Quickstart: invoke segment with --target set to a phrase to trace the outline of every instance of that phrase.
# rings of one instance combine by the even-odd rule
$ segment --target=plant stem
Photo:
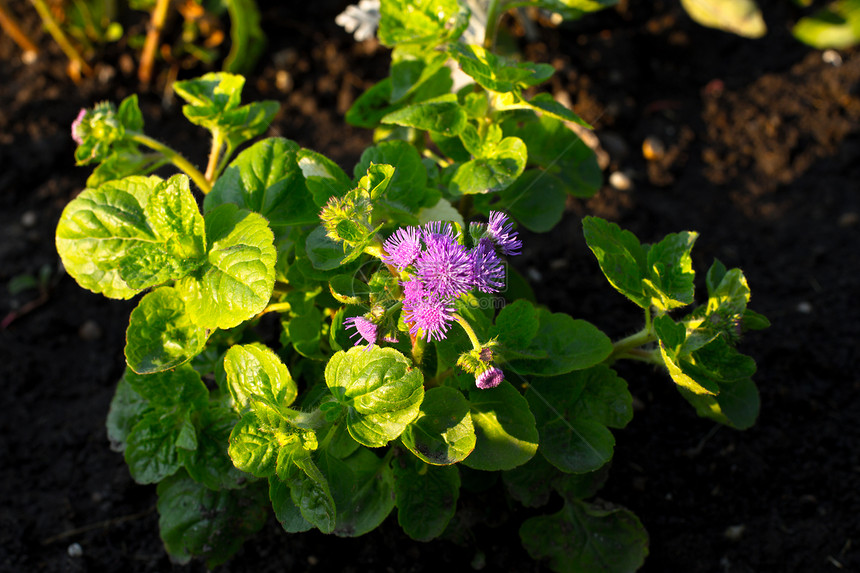
[[[638,332],[613,343],[613,351],[605,361],[610,364],[621,358],[627,358],[652,362],[654,361],[650,358],[644,358],[654,353],[640,349],[640,347],[658,340],[652,324],[650,307],[645,310],[645,326]]]
[[[80,70],[87,75],[92,75],[93,71],[74,47],[67,38],[53,17],[49,8],[44,0],[30,0],[37,11],[47,31],[57,43],[70,61],[79,66]]]
[[[464,330],[469,338],[473,346],[473,349],[478,350],[482,350],[482,345],[478,338],[476,334],[469,323],[461,316],[456,313],[452,316],[461,326]]]
[[[221,130],[217,129],[213,131],[213,138],[205,175],[206,181],[213,182],[216,177],[219,159],[223,145],[223,136]]]
[[[152,12],[151,18],[141,56],[140,65],[138,71],[138,78],[143,86],[148,86],[151,80],[153,64],[161,33],[165,22],[170,0],[158,0]]]
[[[268,305],[261,311],[257,314],[255,318],[259,318],[261,316],[270,312],[286,312],[290,310],[291,306],[289,302],[280,302],[278,303],[272,303]]]
[[[212,186],[202,173],[185,158],[179,153],[171,148],[141,133],[132,133],[130,138],[134,141],[161,153],[172,163],[190,177],[200,189],[203,194],[207,194],[211,190]]]
[[[38,48],[25,32],[21,28],[16,19],[7,7],[5,0],[0,0],[0,26],[15,42],[22,50],[25,54],[29,53],[35,55],[39,52]]]
[[[492,50],[494,48],[496,36],[496,32],[502,11],[501,9],[504,2],[503,0],[490,0],[487,12],[487,20],[485,30],[485,34],[483,43],[483,47],[488,50]]]

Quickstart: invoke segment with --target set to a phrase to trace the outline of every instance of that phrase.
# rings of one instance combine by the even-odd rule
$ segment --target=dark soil
[[[526,252],[515,262],[532,278],[540,299],[556,309],[590,320],[616,338],[639,328],[636,307],[609,288],[581,237],[580,216],[593,213],[613,220],[650,242],[681,229],[701,232],[694,253],[700,280],[714,257],[745,270],[754,295],[751,307],[772,319],[772,329],[747,335],[741,349],[757,359],[762,408],[756,427],[740,433],[697,417],[664,374],[634,364],[620,368],[640,406],[629,428],[618,432],[613,472],[600,497],[633,509],[650,533],[650,554],[643,571],[724,572],[860,571],[860,434],[858,293],[860,286],[860,51],[847,50],[836,65],[790,38],[789,25],[800,15],[790,2],[762,1],[770,33],[762,40],[750,41],[694,25],[675,2],[650,2],[608,11],[558,29],[541,31],[541,40],[522,45],[527,56],[558,67],[552,89],[567,96],[580,114],[593,123],[609,159],[606,174],[619,170],[631,177],[633,188],[623,192],[607,187],[591,201],[571,201],[563,222],[547,236],[525,236]],[[75,85],[66,77],[63,55],[39,32],[37,19],[25,16],[25,23],[46,50],[37,62],[26,66],[8,36],[0,37],[0,284],[47,267],[52,272],[42,305],[34,288],[14,295],[0,289],[0,312],[9,322],[0,333],[0,570],[12,572],[203,571],[203,564],[171,565],[159,540],[154,487],[133,484],[121,456],[108,448],[103,422],[123,363],[124,331],[133,302],[110,301],[81,289],[59,270],[52,235],[63,206],[83,188],[88,170],[74,167],[69,125],[80,107],[105,99],[115,101],[139,89],[115,47],[103,56],[97,77]],[[358,45],[332,22],[340,7],[321,1],[303,7],[272,3],[263,16],[271,46],[246,87],[246,99],[275,98],[283,105],[269,134],[285,136],[331,157],[349,172],[372,134],[344,125],[343,113],[362,90],[387,73],[387,51],[370,42]],[[527,512],[501,501],[497,488],[460,497],[467,542],[414,543],[403,535],[392,516],[380,529],[357,539],[285,534],[273,519],[222,571],[457,571],[484,566],[487,571],[544,571],[519,545],[517,528]],[[207,149],[196,147],[205,135],[183,126],[179,106],[154,89],[141,95],[148,131],[203,163]],[[646,137],[659,152],[647,161],[641,150]],[[27,2],[11,2],[21,15],[33,11]],[[70,558],[67,549],[80,543],[83,556]]]

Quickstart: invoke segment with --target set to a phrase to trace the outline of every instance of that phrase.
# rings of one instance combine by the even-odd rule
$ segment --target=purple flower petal
[[[415,264],[418,276],[427,291],[441,297],[456,297],[471,290],[475,286],[472,260],[466,248],[447,236],[436,234],[429,242],[425,238],[426,248],[419,256]]]
[[[383,260],[399,270],[403,270],[414,262],[418,256],[421,250],[421,233],[419,229],[415,227],[408,227],[399,229],[392,234],[384,244],[383,248],[386,254]]]
[[[351,317],[344,320],[343,323],[347,328],[354,328],[355,332],[350,336],[354,339],[356,335],[368,343],[366,350],[369,350],[377,342],[377,326],[369,320],[360,316],[358,317]],[[360,344],[362,340],[356,340],[355,345]]]
[[[416,297],[410,300],[404,300],[403,309],[405,323],[411,323],[410,331],[411,335],[418,335],[419,331],[423,332],[424,337],[427,341],[444,339],[453,317],[455,309],[449,300],[442,298],[432,296]]]
[[[517,238],[517,233],[513,228],[513,224],[509,222],[506,214],[498,211],[490,211],[488,224],[486,233],[501,250],[506,255],[517,255],[521,253],[522,241]]]
[[[497,292],[505,286],[505,269],[501,260],[496,253],[491,239],[483,238],[479,242],[470,252],[472,260],[474,282],[476,287],[481,291],[487,293]]]
[[[476,386],[480,389],[488,389],[497,387],[504,379],[504,374],[502,370],[496,367],[491,367],[476,376]]]
[[[83,143],[83,135],[81,132],[80,127],[87,112],[86,108],[82,108],[76,118],[73,122],[71,126],[71,136],[74,141],[79,145]]]

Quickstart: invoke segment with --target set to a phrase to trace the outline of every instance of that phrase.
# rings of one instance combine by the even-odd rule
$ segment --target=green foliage
[[[176,83],[186,118],[212,133],[209,165],[204,175],[173,150],[145,136],[136,98],[84,112],[77,130],[79,163],[99,163],[87,188],[65,208],[57,227],[57,248],[69,274],[84,287],[116,299],[142,295],[130,317],[125,349],[127,368],[111,404],[106,427],[113,448],[122,452],[135,481],[158,484],[161,533],[166,549],[178,563],[199,555],[212,567],[225,561],[264,521],[268,505],[286,532],[318,531],[356,537],[377,528],[394,510],[405,533],[422,542],[443,535],[456,515],[461,483],[490,483],[497,471],[510,497],[534,509],[561,495],[562,511],[525,520],[520,535],[530,554],[557,571],[634,571],[647,555],[647,534],[630,511],[592,500],[607,478],[617,431],[632,419],[632,396],[612,365],[629,358],[662,366],[698,414],[737,428],[750,427],[759,409],[754,361],[735,350],[743,331],[767,327],[767,319],[747,308],[751,292],[742,271],[715,262],[705,276],[708,300],[696,308],[691,252],[697,233],[672,233],[650,246],[614,224],[591,216],[582,220],[585,240],[611,285],[644,311],[643,331],[614,342],[594,324],[538,305],[523,275],[497,257],[520,249],[514,222],[534,232],[547,232],[560,221],[568,196],[589,197],[602,185],[597,160],[567,124],[586,122],[544,94],[526,98],[526,91],[551,78],[552,67],[500,57],[487,48],[458,43],[470,15],[458,2],[384,1],[379,39],[393,49],[391,75],[361,96],[346,119],[377,130],[377,142],[365,150],[350,176],[333,161],[284,138],[264,138],[233,157],[236,148],[264,130],[277,109],[273,103],[241,104],[243,77],[222,73]],[[592,0],[557,0],[532,3],[573,17],[615,3]],[[451,94],[449,56],[476,82]],[[165,179],[143,176],[154,165],[169,162],[186,173]],[[254,41],[256,15],[248,12],[244,41]],[[201,214],[189,178],[204,196]],[[142,161],[141,146],[154,151],[157,159]],[[278,321],[259,321],[275,311]]]

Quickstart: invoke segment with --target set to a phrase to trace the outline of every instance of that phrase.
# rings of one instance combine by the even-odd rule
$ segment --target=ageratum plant
[[[374,529],[394,512],[406,535],[424,541],[443,536],[457,511],[461,480],[487,480],[486,472],[499,472],[510,497],[531,508],[562,498],[562,510],[523,521],[520,536],[529,553],[559,571],[631,571],[642,565],[648,550],[647,532],[630,510],[592,499],[605,481],[614,446],[613,429],[623,428],[633,416],[631,394],[612,366],[624,358],[661,366],[700,415],[743,430],[754,423],[758,409],[754,362],[734,348],[744,330],[767,326],[767,320],[747,308],[750,292],[742,272],[716,262],[707,270],[705,303],[695,306],[691,250],[697,233],[680,231],[648,246],[614,224],[591,216],[582,220],[585,239],[610,283],[645,313],[642,331],[614,342],[595,325],[539,305],[523,277],[507,264],[525,247],[516,226],[544,232],[558,222],[566,195],[593,194],[601,184],[593,155],[563,123],[574,112],[524,91],[552,74],[544,65],[513,62],[457,41],[469,15],[455,2],[423,3],[407,15],[403,3],[385,2],[379,34],[395,40],[406,65],[357,102],[351,117],[378,118],[378,142],[366,150],[350,176],[325,156],[282,138],[264,138],[233,157],[239,147],[264,131],[278,108],[274,101],[241,105],[243,78],[221,72],[174,84],[186,117],[213,136],[208,165],[203,173],[167,145],[147,137],[136,97],[82,111],[72,127],[78,163],[96,165],[85,190],[66,207],[57,226],[56,245],[69,274],[84,287],[114,299],[139,298],[126,333],[127,370],[119,382],[107,419],[108,435],[138,483],[157,484],[160,534],[172,558],[183,563],[198,555],[211,567],[224,562],[263,525],[270,510],[290,534],[315,529],[340,536],[358,536]],[[450,95],[448,55],[476,82]],[[278,340],[255,327],[268,315],[278,316]],[[148,173],[169,164],[182,171],[165,179]],[[200,211],[192,184],[204,197]]]

